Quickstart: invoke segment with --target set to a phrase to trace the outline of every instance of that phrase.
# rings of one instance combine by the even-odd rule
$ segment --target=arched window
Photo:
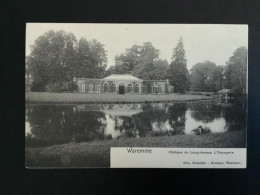
[[[112,83],[111,86],[111,90],[112,94],[114,92],[116,92],[116,87],[115,83]]]
[[[158,94],[158,86],[154,86],[154,93]]]
[[[145,93],[146,95],[147,91],[147,85],[143,85],[143,93]]]
[[[150,93],[153,93],[151,94],[155,93],[154,85],[151,85],[150,88]]]
[[[103,108],[108,109],[109,108],[109,104],[103,104]]]
[[[132,93],[133,91],[133,84],[128,84],[128,89],[127,87],[128,90],[127,91],[128,93]]]
[[[119,108],[125,108],[126,104],[119,104]]]
[[[89,93],[93,93],[93,85],[91,83],[89,86]]]
[[[95,91],[96,93],[100,93],[100,85],[98,84],[99,85],[95,85]]]
[[[117,105],[115,104],[110,104],[110,108],[112,108],[112,109],[117,107]]]
[[[127,104],[127,108],[133,108],[133,104]]]
[[[163,90],[163,89],[162,85],[158,85],[158,93],[161,94]]]
[[[141,92],[140,91],[140,86],[137,82],[137,84],[135,84],[134,92],[137,93]]]
[[[104,83],[104,92],[108,92],[109,90],[109,84],[108,83]]]
[[[80,90],[81,92],[85,92],[85,83],[81,83],[80,86]]]
[[[141,108],[141,104],[134,104],[134,108],[136,109]]]

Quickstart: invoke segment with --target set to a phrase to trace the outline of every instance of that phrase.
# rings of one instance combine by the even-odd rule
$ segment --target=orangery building
[[[111,74],[111,75],[101,79],[89,78],[74,78],[74,80],[77,84],[78,86],[79,92],[84,93],[103,93],[126,94],[164,94],[168,93],[169,87],[167,80],[143,80],[133,76],[130,74]]]

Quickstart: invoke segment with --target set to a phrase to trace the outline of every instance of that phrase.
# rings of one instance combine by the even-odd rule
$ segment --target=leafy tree
[[[142,50],[142,46],[134,45],[129,49],[126,49],[126,52],[120,55],[115,57],[115,66],[113,66],[112,71],[113,69],[114,73],[124,73],[133,71],[136,66],[138,62],[138,58],[140,57]]]
[[[49,92],[59,92],[59,93],[67,91],[67,82],[56,82],[54,83],[48,83],[45,87],[45,89]]]
[[[30,65],[30,69],[34,80],[31,88],[37,87],[33,90],[44,90],[44,88],[47,83],[51,83],[65,81],[69,80],[67,73],[68,68],[72,65],[75,58],[73,58],[74,51],[74,47],[76,44],[76,40],[75,36],[71,33],[67,33],[63,31],[59,31],[55,32],[54,31],[50,31],[45,33],[41,36],[36,39],[35,44],[31,48],[32,50],[30,56],[31,61]]]
[[[214,82],[215,90],[218,91],[222,89],[223,87],[224,80],[223,76],[224,70],[224,66],[222,65],[218,65],[220,66],[217,66],[214,72],[213,79],[212,79]]]
[[[96,40],[86,41],[86,39],[82,38],[81,38],[78,43],[77,53],[76,60],[77,64],[73,67],[72,71],[74,76],[79,77],[96,78],[100,78],[104,75],[106,67],[107,58],[106,57],[106,52],[104,48],[103,49],[103,45]]]
[[[90,54],[89,56],[92,62],[93,69],[96,70],[92,72],[94,72],[95,78],[101,78],[105,72],[106,66],[107,61],[106,52],[103,45],[99,42],[97,40],[93,39],[94,40],[89,41],[90,47]]]
[[[173,49],[172,61],[169,68],[167,72],[167,76],[171,85],[174,86],[175,92],[179,92],[181,93],[185,91],[189,90],[190,86],[190,82],[189,73],[187,69],[186,59],[185,56],[185,52],[182,39],[181,37],[177,45],[177,47]]]
[[[147,42],[145,43],[144,43],[142,47],[139,49],[140,53],[140,55],[137,59],[137,64],[140,65],[150,64],[154,62],[154,60],[158,59],[159,57],[160,51],[157,49],[153,47],[152,43],[148,42]]]
[[[31,82],[30,80],[31,74],[31,70],[30,70],[32,62],[32,58],[30,56],[26,56],[25,63],[25,89],[26,91],[30,91],[31,90],[30,87]]]
[[[25,63],[25,74],[27,77],[28,79],[29,77],[29,76],[31,72],[30,67],[31,69],[32,63],[32,58],[30,56],[26,56]]]
[[[137,61],[135,68],[134,66],[133,75],[134,75],[142,79],[154,79],[153,74],[154,66],[154,62],[157,60],[159,60],[159,57],[160,51],[153,47],[153,45],[149,42],[145,42],[147,43],[144,43],[140,50],[140,55],[137,59],[136,61]]]
[[[77,51],[77,45],[78,45],[77,41],[75,37],[72,33],[68,33],[68,35],[64,37],[65,39],[66,44],[64,49],[63,56],[64,63],[63,67],[64,74],[63,72],[64,77],[63,81],[68,81],[72,80],[74,76],[75,76],[73,71],[70,71],[75,67],[75,63]]]
[[[31,91],[45,92],[44,91],[46,90],[45,86],[46,86],[44,81],[40,79],[36,79],[38,80],[34,80],[32,83],[31,87]]]
[[[105,73],[106,64],[107,60],[105,51],[102,44],[95,40],[87,41],[82,38],[78,43],[75,37],[72,33],[68,33],[64,31],[48,31],[36,39],[35,44],[31,46],[32,50],[30,56],[27,57],[26,63],[27,65],[26,70],[30,71],[33,77],[32,90],[37,91],[44,91],[47,84],[51,86],[53,83],[53,86],[63,82],[67,82],[72,80],[74,76],[78,77],[82,77],[99,78]]]
[[[159,60],[154,61],[153,74],[153,79],[160,80],[164,80],[166,78],[166,74],[169,67],[169,62],[168,64],[167,60],[163,60],[159,59]]]
[[[231,56],[229,60],[226,64],[225,70],[224,72],[225,82],[224,84],[225,88],[231,88],[241,92],[241,93],[245,94],[247,93],[246,89],[247,77],[247,51],[246,47],[240,47],[234,51],[233,56]]]
[[[133,45],[130,49],[126,49],[126,52],[120,55],[115,57],[115,66],[110,67],[107,72],[110,73],[130,73],[130,71],[133,75],[138,77],[142,79],[157,79],[154,77],[163,77],[158,75],[159,74],[164,74],[159,70],[158,70],[160,65],[162,65],[163,70],[165,66],[165,62],[161,60],[159,60],[159,50],[153,47],[152,43],[148,42],[147,42],[142,45],[144,46]]]
[[[216,66],[216,64],[212,62],[208,61],[204,61],[206,62],[201,62],[194,65],[191,70],[191,90],[194,91],[218,91],[222,89],[222,84],[223,76],[222,74],[223,70],[223,66]]]
[[[76,82],[75,81],[71,81],[67,83],[67,91],[73,91],[73,92],[78,90],[78,86]]]

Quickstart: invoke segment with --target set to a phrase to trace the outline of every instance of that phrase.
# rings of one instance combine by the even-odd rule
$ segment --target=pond
[[[175,103],[155,103],[111,104],[89,104],[67,105],[58,105],[50,104],[46,105],[40,104],[26,104],[25,141],[27,147],[37,147],[54,145],[72,142],[90,142],[114,139],[129,138],[131,137],[136,138],[150,136],[173,136],[181,134],[193,134],[195,129],[200,125],[205,129],[209,130],[208,133],[221,133],[227,131],[246,130],[246,106],[239,104],[227,104],[216,101],[203,101]]]

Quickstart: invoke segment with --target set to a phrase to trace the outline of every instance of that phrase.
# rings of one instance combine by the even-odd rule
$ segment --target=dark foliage
[[[188,71],[186,62],[184,46],[183,45],[182,38],[180,38],[179,43],[178,41],[177,47],[173,49],[172,61],[169,68],[167,72],[167,76],[169,80],[170,85],[174,86],[174,91],[176,92],[183,93],[190,90],[190,76]]]
[[[63,31],[48,31],[36,39],[34,45],[31,46],[31,55],[26,57],[26,75],[32,75],[34,82],[32,87],[32,91],[44,91],[46,86],[48,91],[64,91],[63,87],[60,83],[71,81],[75,77],[81,77],[100,78],[104,75],[107,61],[106,54],[102,44],[95,40],[86,41],[82,37],[78,42],[75,37],[74,34]],[[57,89],[58,86],[62,87],[61,89]]]

